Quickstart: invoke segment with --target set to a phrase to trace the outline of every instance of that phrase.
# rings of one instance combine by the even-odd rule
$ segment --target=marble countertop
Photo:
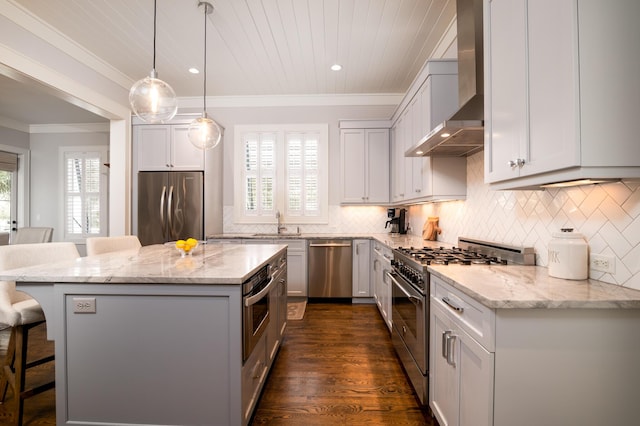
[[[510,308],[527,309],[542,309],[584,308],[593,309],[640,309],[640,291],[594,280],[568,280],[550,277],[547,268],[536,266],[512,265],[429,265],[428,271],[489,308],[500,309]]]
[[[202,244],[194,250],[193,255],[182,258],[175,247],[162,245],[145,246],[138,250],[123,251],[87,257],[82,257],[75,260],[35,266],[0,272],[0,280],[9,280],[25,282],[90,283],[103,284],[112,283],[162,284],[240,284],[252,275],[256,270],[265,265],[276,255],[286,250],[286,245],[278,244],[256,245],[224,244]]]

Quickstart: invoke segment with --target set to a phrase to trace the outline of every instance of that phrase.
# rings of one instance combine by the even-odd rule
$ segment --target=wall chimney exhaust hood
[[[458,85],[460,109],[447,120],[437,126],[414,146],[405,152],[405,157],[440,156],[468,156],[483,150],[484,146],[484,89],[483,58],[483,9],[482,0],[457,0]]]

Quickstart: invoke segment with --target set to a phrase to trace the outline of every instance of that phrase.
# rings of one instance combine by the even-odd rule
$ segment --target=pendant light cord
[[[155,72],[156,66],[156,22],[157,18],[156,14],[157,8],[157,0],[154,0],[154,13],[153,34],[153,69]]]
[[[209,4],[205,3],[204,8],[204,66],[203,68],[204,74],[203,101],[203,116],[206,116],[206,98],[207,76],[207,17]]]

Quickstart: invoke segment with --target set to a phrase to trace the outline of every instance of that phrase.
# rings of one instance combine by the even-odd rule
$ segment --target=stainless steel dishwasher
[[[352,298],[352,241],[343,239],[331,240],[321,240],[313,239],[309,240],[308,251],[308,281],[309,291],[308,296],[312,298]]]

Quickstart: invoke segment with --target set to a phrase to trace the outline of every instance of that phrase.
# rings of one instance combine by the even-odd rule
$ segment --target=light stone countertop
[[[602,309],[640,309],[640,291],[594,280],[568,280],[550,277],[547,268],[537,266],[509,265],[455,265],[429,265],[428,271],[489,308],[500,309],[510,308],[529,309],[552,309],[575,308]]]
[[[279,244],[257,245],[223,244],[201,244],[194,251],[192,255],[182,258],[173,245],[155,245],[143,247],[139,250],[131,250],[79,258],[73,261],[68,261],[52,264],[35,266],[0,272],[0,280],[9,280],[25,282],[88,283],[100,284],[115,283],[150,284],[240,284],[252,275],[256,270],[265,265],[276,255],[286,250],[286,245]]]

